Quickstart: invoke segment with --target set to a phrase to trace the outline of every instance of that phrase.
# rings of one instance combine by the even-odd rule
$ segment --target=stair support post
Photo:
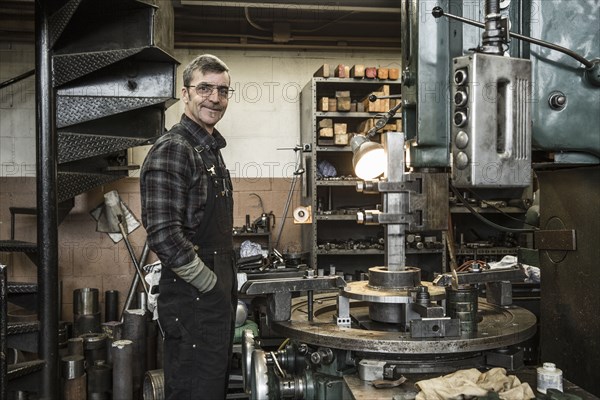
[[[37,225],[37,237],[39,262],[38,269],[38,281],[39,357],[46,362],[41,374],[39,398],[43,400],[59,400],[58,317],[57,309],[58,299],[58,232],[57,193],[57,165],[56,94],[52,81],[52,48],[49,21],[50,5],[48,0],[35,0],[36,58],[36,158],[37,162],[36,169],[37,207],[38,212]]]

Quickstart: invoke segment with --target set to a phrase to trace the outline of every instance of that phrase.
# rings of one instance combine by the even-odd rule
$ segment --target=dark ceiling
[[[354,50],[369,51],[398,51],[400,47],[400,0],[373,0],[315,1],[295,0],[279,1],[273,0],[251,1],[240,1],[172,0],[174,11],[175,48],[215,48],[321,50],[336,51]],[[0,43],[17,42],[34,43],[34,0],[0,0]],[[158,5],[171,0],[154,0]]]

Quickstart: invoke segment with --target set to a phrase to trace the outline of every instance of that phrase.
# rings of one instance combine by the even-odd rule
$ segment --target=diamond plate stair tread
[[[53,85],[57,87],[71,81],[133,56],[137,59],[148,61],[153,61],[178,63],[173,57],[163,50],[155,46],[140,47],[79,53],[55,55],[53,58],[54,67],[53,74]]]
[[[60,55],[53,57],[54,68],[53,79],[54,86],[56,87],[73,80],[129,57],[142,51],[144,48],[134,48],[132,49],[124,49],[96,52]]]
[[[59,163],[63,163],[67,162],[91,157],[99,155],[109,154],[118,151],[138,146],[149,141],[145,138],[120,137],[70,133],[64,133],[58,132],[58,145]]]
[[[19,282],[8,282],[8,294],[26,294],[37,293],[37,289],[38,287],[37,283]]]
[[[57,127],[60,128],[124,112],[145,107],[167,103],[173,99],[164,97],[151,98],[133,97],[96,97],[74,96],[59,96],[57,98]]]
[[[39,321],[32,321],[30,322],[8,322],[7,327],[7,335],[15,335],[27,333],[35,332],[39,331]]]
[[[34,360],[30,361],[11,365],[8,365],[8,372],[7,376],[9,381],[32,373],[41,370],[45,366],[46,362],[42,360]]]
[[[37,253],[37,244],[35,243],[28,242],[17,240],[0,240],[0,252],[16,252],[33,253]]]
[[[84,193],[96,187],[113,182],[117,180],[122,179],[125,175],[117,174],[95,174],[71,172],[58,172],[58,201],[60,202],[74,197],[79,194]]]
[[[70,0],[62,7],[49,18],[49,31],[50,43],[49,47],[52,48],[62,33],[75,12],[79,6],[82,0]]]

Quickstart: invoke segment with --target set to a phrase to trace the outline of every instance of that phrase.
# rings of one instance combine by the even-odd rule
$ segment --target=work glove
[[[205,293],[213,289],[217,282],[217,277],[211,269],[204,264],[200,258],[196,255],[194,259],[190,263],[177,267],[172,268],[172,271],[176,273],[180,278],[194,286],[200,293]]]

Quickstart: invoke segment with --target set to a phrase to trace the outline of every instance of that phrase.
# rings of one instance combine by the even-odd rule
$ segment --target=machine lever
[[[561,52],[575,59],[584,65],[588,70],[600,68],[600,60],[591,61],[571,50],[558,45],[512,32],[505,32],[507,38],[514,37],[521,40],[554,50]],[[485,25],[483,23],[447,13],[440,7],[436,6],[432,11],[433,18],[440,18],[443,16],[484,29],[485,29]]]

